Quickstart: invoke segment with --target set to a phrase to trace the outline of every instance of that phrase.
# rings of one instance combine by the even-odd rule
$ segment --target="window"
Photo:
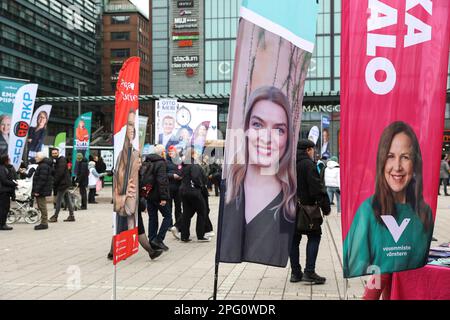
[[[111,57],[118,58],[126,58],[130,56],[130,49],[128,48],[124,49],[111,49]]]
[[[111,16],[111,24],[129,24],[130,22],[130,16]]]
[[[130,32],[111,32],[111,40],[114,41],[130,40]]]

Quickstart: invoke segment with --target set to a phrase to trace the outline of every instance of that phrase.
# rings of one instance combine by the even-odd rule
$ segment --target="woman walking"
[[[0,210],[0,231],[8,231],[14,228],[7,226],[6,222],[8,213],[10,209],[10,200],[14,195],[17,184],[7,166],[8,166],[10,161],[7,154],[0,156]]]

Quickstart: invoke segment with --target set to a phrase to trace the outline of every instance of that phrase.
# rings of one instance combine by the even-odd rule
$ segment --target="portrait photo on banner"
[[[224,208],[221,226],[220,261],[229,263],[250,262],[282,267],[286,267],[293,235],[296,210],[296,186],[295,155],[299,132],[304,84],[311,55],[283,38],[242,18],[238,33],[235,66],[227,128],[227,138],[225,144],[225,160],[223,176],[226,187]]]
[[[114,211],[116,214],[116,235],[124,231],[131,230],[137,227],[136,219],[136,215],[138,208],[138,200],[139,170],[141,163],[138,147],[138,141],[136,125],[138,118],[137,112],[134,109],[130,108],[127,116],[127,120],[125,130],[122,129],[114,138],[118,141],[123,141],[123,145],[118,155],[114,170]]]
[[[349,231],[344,241],[343,251],[344,277],[353,277],[376,273],[390,273],[398,271],[419,268],[426,264],[434,226],[432,210],[424,199],[423,168],[429,164],[423,163],[422,153],[418,138],[413,128],[405,122],[396,120],[383,129],[376,154],[376,168],[368,168],[375,171],[375,192],[360,205],[354,217]]]

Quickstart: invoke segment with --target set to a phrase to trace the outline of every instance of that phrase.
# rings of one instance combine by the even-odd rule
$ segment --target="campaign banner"
[[[348,0],[342,2],[341,101],[341,153],[343,265],[345,278],[360,276],[368,274],[383,274],[422,267],[426,264],[433,232],[437,201],[444,121],[449,48],[450,14],[450,4],[449,0],[413,1]]]
[[[4,114],[11,116],[13,108],[15,98],[16,94],[20,87],[21,87],[29,81],[27,80],[14,79],[8,78],[4,78],[0,77],[0,116]]]
[[[92,116],[92,112],[88,112],[83,114],[76,119],[74,126],[74,135],[72,157],[72,176],[76,175],[77,166],[76,168],[77,155],[81,153],[84,158],[89,159],[90,151],[90,147],[89,149],[90,143],[91,130]]]
[[[27,142],[27,159],[29,160],[35,158],[37,152],[43,151],[44,141],[47,134],[47,127],[52,107],[52,105],[43,105],[36,109],[34,113],[31,121],[31,125],[28,133]]]
[[[148,117],[144,116],[139,116],[139,131],[138,129],[139,135],[139,149],[142,155],[143,150],[145,141],[147,126],[148,121]]]
[[[34,108],[35,100],[38,88],[38,84],[27,84],[20,87],[16,94],[10,125],[9,136],[4,137],[8,130],[5,130],[1,135],[1,139],[8,142],[8,153],[11,164],[17,171],[21,163],[24,150],[26,144],[26,140],[30,125]]]
[[[321,115],[321,130],[322,134],[321,139],[321,157],[328,159],[331,157],[331,153],[330,132],[330,118],[327,116]]]
[[[295,164],[297,143],[300,127],[304,86],[309,64],[314,46],[316,23],[318,8],[316,1],[302,0],[243,0],[241,10],[235,57],[235,63],[228,117],[223,176],[226,186],[225,196],[221,198],[221,211],[219,215],[219,232],[217,249],[220,262],[239,263],[243,261],[281,267],[286,266],[292,241],[296,211],[296,173]]]
[[[211,104],[203,104],[180,102],[170,99],[163,99],[156,101],[155,110],[155,144],[161,144],[165,146],[166,150],[173,145],[181,152],[185,151],[190,146],[194,146],[199,154],[202,154],[206,140],[215,140],[218,138],[217,113],[217,105]]]
[[[59,149],[59,151],[60,155],[65,157],[66,155],[66,132],[60,132],[60,134],[59,132],[55,138],[54,145],[54,146]]]
[[[132,57],[125,61],[120,71],[116,89],[116,99],[114,125],[114,162],[113,185],[113,216],[114,226],[113,249],[113,263],[115,265],[122,260],[138,252],[138,233],[137,228],[138,224],[137,213],[139,202],[139,170],[140,164],[139,141],[139,96],[139,81],[140,57]]]

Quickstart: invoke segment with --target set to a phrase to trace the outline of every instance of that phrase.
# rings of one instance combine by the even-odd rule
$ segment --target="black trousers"
[[[88,203],[94,203],[95,201],[96,188],[89,188],[88,199]]]
[[[181,196],[179,191],[179,187],[170,187],[170,193],[171,201],[173,201],[172,207],[176,208],[175,209],[174,214],[175,212],[175,221],[174,226],[178,229],[182,228],[180,227],[181,223],[182,207],[182,203]]]
[[[213,231],[213,227],[211,221],[209,217],[210,210],[209,201],[209,196],[208,191],[205,187],[202,192],[202,196],[205,202],[206,206],[206,210],[205,227],[205,233],[207,233]]]
[[[190,233],[190,228],[191,220],[194,214],[197,213],[196,230],[197,238],[202,239],[205,233],[206,218],[207,214],[207,209],[205,201],[200,190],[190,190],[182,192],[181,197],[183,206],[183,210],[181,226],[181,240],[185,240],[189,239]]]
[[[81,207],[85,209],[87,208],[87,195],[86,186],[79,186],[79,188],[81,199]]]
[[[2,226],[6,224],[7,218],[8,213],[10,209],[10,195],[6,193],[0,193],[0,226]]]

